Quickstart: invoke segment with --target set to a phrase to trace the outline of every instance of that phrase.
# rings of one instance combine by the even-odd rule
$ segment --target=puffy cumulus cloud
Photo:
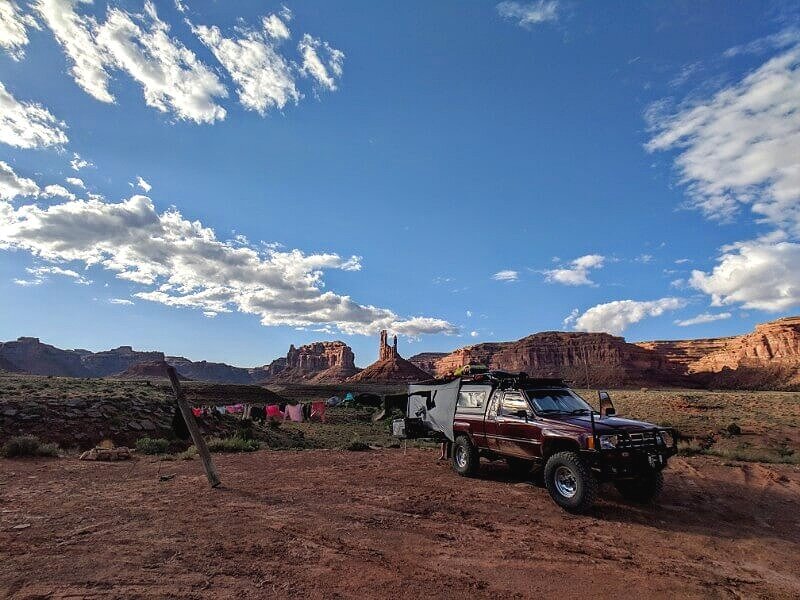
[[[64,187],[58,184],[51,184],[46,186],[45,187],[40,194],[44,197],[61,197],[73,200],[77,197],[71,192]]]
[[[39,187],[34,180],[17,175],[10,165],[0,160],[0,200],[11,200],[18,196],[37,196],[40,191]]]
[[[42,266],[38,267],[26,268],[26,271],[33,276],[29,279],[15,279],[14,281],[17,285],[28,286],[40,285],[48,280],[49,276],[54,275],[61,276],[73,279],[76,284],[85,285],[89,285],[93,282],[85,278],[77,272],[70,269],[66,269],[56,266]]]
[[[501,271],[494,273],[491,278],[496,281],[514,282],[518,281],[519,277],[519,272],[514,270],[501,270]]]
[[[146,104],[162,112],[171,112],[181,119],[191,120],[197,123],[211,123],[225,118],[226,110],[215,102],[216,97],[227,97],[227,91],[214,72],[197,59],[196,55],[178,40],[169,36],[170,26],[158,17],[155,6],[150,0],[146,0],[143,15],[132,15],[117,8],[109,9],[106,20],[97,31],[97,41],[107,53],[111,64],[125,71],[142,85]]]
[[[96,41],[98,23],[91,16],[80,16],[74,10],[81,0],[38,0],[32,5],[49,28],[71,62],[70,72],[77,84],[89,94],[98,100],[104,102],[114,102],[114,97],[108,90],[110,76],[107,70],[108,58],[103,48]]]
[[[456,328],[446,321],[427,317],[401,318],[389,309],[359,304],[347,296],[324,290],[323,271],[331,269],[359,270],[360,262],[357,257],[343,258],[335,254],[305,254],[299,251],[257,250],[251,247],[218,240],[214,231],[197,221],[188,221],[175,209],[158,214],[149,198],[137,195],[119,203],[107,203],[96,200],[76,200],[43,208],[32,204],[14,208],[9,202],[0,202],[0,248],[26,250],[42,260],[54,262],[79,261],[88,266],[99,265],[121,278],[150,288],[135,294],[139,298],[172,306],[198,309],[208,313],[223,313],[235,310],[258,316],[264,325],[313,326],[332,326],[345,333],[372,334],[384,328],[410,336],[431,333],[456,333]]]
[[[14,61],[18,61],[24,58],[24,49],[29,41],[27,34],[27,28],[39,29],[39,26],[31,16],[24,14],[13,0],[0,0],[0,47],[8,53]]]
[[[544,271],[546,281],[554,283],[560,283],[566,285],[576,286],[585,285],[594,285],[594,283],[589,277],[589,271],[593,269],[601,269],[604,265],[605,257],[601,255],[593,254],[582,256],[572,261],[569,267]]]
[[[674,324],[683,327],[714,322],[716,321],[729,319],[732,315],[730,312],[712,313],[705,312],[691,318],[683,320],[676,320]]]
[[[140,176],[137,176],[137,183],[136,185],[146,193],[150,192],[152,188],[152,185],[150,184]]]
[[[298,49],[303,59],[301,71],[304,75],[312,77],[318,85],[331,91],[337,90],[336,80],[342,77],[343,69],[344,53],[332,47],[327,43],[308,34],[304,34],[298,45]]]
[[[293,72],[289,62],[279,52],[277,46],[281,41],[290,37],[290,33],[284,22],[276,15],[272,14],[262,20],[262,31],[240,30],[240,37],[225,37],[217,26],[197,26],[192,29],[198,37],[212,52],[216,58],[228,72],[237,86],[237,94],[242,105],[247,109],[256,111],[263,116],[271,108],[282,109],[288,102],[297,103],[302,97],[296,86]]]
[[[85,185],[82,179],[75,177],[66,177],[65,182],[76,187],[83,188],[85,188]]]
[[[744,309],[756,309],[774,312],[785,310],[800,305],[800,243],[789,241],[779,241],[777,234],[769,237],[737,243],[724,247],[716,265],[709,273],[694,269],[689,282],[691,286],[711,296],[713,306],[741,305]]]
[[[629,326],[649,317],[657,317],[668,311],[680,309],[686,306],[686,300],[672,296],[651,301],[618,300],[597,305],[580,314],[573,313],[564,323],[573,324],[573,328],[578,331],[597,332],[605,332],[615,335],[621,335]]]
[[[104,22],[100,23],[91,16],[76,13],[77,0],[38,0],[34,6],[54,35],[73,64],[70,71],[78,85],[95,98],[104,102],[114,102],[114,96],[109,92],[110,70],[117,69],[127,73],[142,86],[146,104],[162,112],[170,112],[180,119],[191,120],[197,123],[209,123],[226,118],[226,110],[216,103],[216,98],[227,97],[227,91],[214,72],[197,59],[196,55],[181,42],[170,35],[170,26],[159,18],[153,1],[145,0],[143,14],[133,14],[117,8],[109,8]]]
[[[650,151],[674,149],[678,152],[675,164],[687,189],[691,204],[711,219],[730,220],[744,204],[763,222],[800,234],[800,45],[795,45],[769,60],[739,81],[720,90],[711,97],[690,103],[673,114],[666,114],[656,106],[650,109],[647,116],[654,133],[646,147]]]
[[[559,3],[555,0],[539,0],[538,2],[526,3],[515,1],[503,1],[496,5],[496,9],[500,15],[505,18],[517,21],[518,25],[528,28],[546,22],[558,20]]]
[[[56,119],[47,109],[36,103],[18,101],[7,91],[4,85],[0,81],[0,142],[16,147],[27,149],[62,145],[68,143],[68,138],[65,132],[66,124]]]

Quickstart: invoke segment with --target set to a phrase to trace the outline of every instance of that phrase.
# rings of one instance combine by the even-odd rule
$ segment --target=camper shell
[[[393,422],[393,433],[400,438],[428,438],[446,443],[454,471],[467,476],[476,473],[481,458],[492,460],[504,459],[516,474],[527,474],[536,467],[542,467],[546,484],[554,500],[566,509],[581,512],[591,507],[599,483],[611,480],[626,498],[642,501],[652,500],[658,495],[663,484],[662,472],[671,456],[676,453],[677,433],[673,429],[635,420],[616,417],[609,394],[599,391],[600,410],[596,411],[561,379],[529,377],[525,374],[473,369],[465,375],[448,379],[433,380],[409,386],[406,416]]]

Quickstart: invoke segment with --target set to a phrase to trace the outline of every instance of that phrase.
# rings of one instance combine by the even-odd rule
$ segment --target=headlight
[[[670,447],[672,446],[674,441],[671,432],[664,430],[658,431],[658,438],[663,445]]]
[[[618,441],[618,435],[599,435],[600,447],[601,450],[608,449],[612,449],[616,448]]]

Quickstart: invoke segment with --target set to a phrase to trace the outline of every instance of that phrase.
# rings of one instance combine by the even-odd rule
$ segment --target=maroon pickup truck
[[[563,508],[572,512],[585,512],[593,505],[600,481],[612,481],[625,498],[639,502],[649,502],[659,494],[663,485],[663,470],[676,449],[677,434],[674,430],[639,421],[615,417],[608,393],[599,392],[600,412],[596,411],[581,397],[559,380],[530,378],[523,374],[511,374],[494,371],[446,381],[409,385],[408,415],[394,423],[395,434],[404,437],[427,437],[447,442],[454,471],[465,476],[475,475],[482,457],[491,460],[504,459],[516,474],[525,475],[536,467],[543,467],[544,482],[553,500]]]

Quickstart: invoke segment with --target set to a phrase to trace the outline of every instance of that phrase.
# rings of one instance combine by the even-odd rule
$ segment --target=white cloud
[[[134,302],[128,299],[120,298],[112,298],[108,301],[112,304],[119,305],[134,305]]]
[[[94,98],[103,102],[114,102],[114,96],[108,91],[109,75],[106,69],[108,58],[105,52],[96,42],[97,23],[94,18],[87,16],[80,16],[74,11],[80,0],[38,0],[32,5],[48,26],[72,63],[70,72],[78,85]]]
[[[473,312],[471,310],[467,310],[466,312],[466,316],[469,318],[471,318],[473,316]]]
[[[344,53],[332,47],[328,43],[315,38],[308,34],[304,34],[298,45],[298,50],[304,59],[300,71],[305,75],[313,77],[320,86],[332,91],[337,89],[336,80],[342,77],[343,69]]]
[[[471,331],[470,334],[471,337],[478,337],[479,335],[480,334],[476,331]]]
[[[498,281],[513,282],[518,281],[519,277],[518,271],[512,270],[502,270],[492,275],[492,279]]]
[[[573,325],[577,319],[580,314],[580,310],[578,308],[574,308],[567,317],[563,319],[562,323],[564,327],[569,327]]]
[[[140,176],[137,176],[137,186],[141,189],[146,193],[148,193],[151,191],[152,187],[149,183]]]
[[[39,104],[18,101],[7,91],[4,85],[0,82],[0,142],[16,147],[28,149],[67,144],[68,140],[65,132],[66,124],[58,120],[45,108]]]
[[[635,261],[640,263],[647,264],[653,261],[654,258],[653,255],[644,253],[639,255],[634,259]]]
[[[74,186],[81,188],[85,188],[85,185],[82,179],[75,177],[66,177],[64,181]]]
[[[647,145],[649,151],[678,149],[675,164],[687,189],[691,205],[701,210],[709,219],[731,220],[744,204],[763,222],[800,234],[800,44],[795,46],[772,58],[738,82],[724,88],[709,98],[693,102],[671,115],[666,115],[656,106],[650,110],[648,116],[654,135]]]
[[[761,54],[769,50],[779,48],[785,48],[797,44],[800,40],[800,29],[791,27],[781,31],[750,42],[746,44],[732,47],[728,49],[724,52],[724,56],[730,58],[742,54]]]
[[[711,296],[713,306],[741,305],[744,309],[756,309],[774,312],[785,310],[800,305],[800,243],[764,238],[733,244],[724,248],[717,264],[710,273],[694,269],[690,281],[691,286]]]
[[[0,200],[11,200],[18,196],[35,196],[39,194],[39,186],[31,179],[19,176],[14,171],[7,163],[0,161]]]
[[[187,8],[186,4],[180,0],[174,0],[175,7],[179,12],[184,13],[186,12]]]
[[[645,318],[659,316],[667,311],[679,309],[686,305],[686,301],[682,299],[673,297],[668,297],[652,301],[619,300],[596,305],[580,315],[572,315],[568,318],[570,323],[574,323],[574,329],[579,331],[598,332],[605,332],[615,335],[620,335],[631,325],[637,323]]]
[[[71,192],[64,187],[58,184],[51,184],[46,186],[43,190],[41,195],[45,197],[61,197],[73,200],[77,197]]]
[[[692,262],[691,259],[686,258],[682,258],[674,261],[676,265],[677,264],[679,265],[682,264],[686,264]]]
[[[276,44],[289,37],[289,30],[278,16],[273,14],[263,19],[263,31],[241,31],[241,37],[231,38],[223,36],[219,28],[202,26],[193,27],[193,31],[204,44],[210,49],[216,58],[226,69],[237,86],[237,91],[241,105],[250,110],[254,110],[263,115],[271,108],[283,108],[288,102],[297,103],[302,97],[296,86],[290,65],[278,51]]]
[[[104,102],[114,102],[114,97],[109,91],[109,69],[118,69],[127,73],[142,86],[146,104],[162,112],[171,112],[181,119],[202,123],[211,123],[225,118],[226,112],[215,100],[227,96],[227,91],[213,71],[197,59],[196,55],[178,40],[169,36],[170,26],[158,17],[154,3],[150,0],[145,1],[143,14],[133,14],[114,7],[108,9],[105,22],[99,24],[93,17],[80,15],[75,11],[77,0],[38,0],[34,6],[50,28],[72,62],[71,73],[80,87],[97,99]]]
[[[497,12],[504,18],[516,20],[520,26],[528,28],[534,25],[557,20],[559,7],[559,2],[555,0],[540,0],[536,2],[526,3],[514,1],[504,1],[496,5]]]
[[[589,271],[593,269],[599,269],[604,266],[605,256],[594,254],[582,256],[574,260],[570,263],[570,267],[566,268],[548,270],[544,271],[546,281],[556,283],[573,286],[586,285],[595,285],[588,275]]]
[[[215,102],[216,97],[227,97],[227,91],[213,71],[197,59],[196,55],[178,40],[169,36],[170,26],[158,17],[155,6],[150,0],[145,0],[144,15],[134,15],[115,8],[109,9],[106,21],[98,28],[97,41],[109,55],[111,64],[127,73],[142,85],[146,104],[162,112],[173,112],[179,119],[191,120],[197,123],[211,123],[225,118],[227,112]]]
[[[94,166],[94,164],[89,161],[82,159],[80,155],[76,153],[73,153],[73,157],[70,161],[71,168],[76,171],[80,171],[81,169]]]
[[[13,0],[0,0],[0,47],[10,55],[13,60],[18,61],[24,58],[24,48],[28,43],[27,28],[39,29],[39,26],[31,16],[24,14]]]
[[[728,319],[732,316],[729,312],[716,313],[716,314],[705,312],[707,313],[702,313],[692,318],[681,320],[676,320],[675,324],[682,327],[708,323]]]
[[[350,297],[324,290],[323,271],[329,269],[357,270],[360,264],[357,257],[343,258],[335,254],[305,254],[298,250],[282,251],[271,249],[260,251],[250,247],[219,241],[214,231],[197,221],[188,221],[175,208],[159,214],[148,197],[136,195],[121,203],[106,203],[95,200],[76,200],[44,208],[34,205],[25,205],[15,209],[9,202],[0,202],[0,248],[26,250],[42,260],[54,262],[79,261],[88,266],[99,265],[123,279],[142,285],[147,289],[135,294],[139,298],[171,306],[194,308],[207,312],[223,313],[235,310],[258,316],[265,326],[282,325],[296,327],[330,325],[345,333],[372,334],[384,328],[409,336],[427,333],[454,333],[458,330],[445,320],[419,316],[403,319],[389,309],[355,303]]]
[[[85,285],[89,285],[93,282],[85,278],[74,270],[66,269],[56,266],[39,266],[41,267],[26,268],[26,271],[34,277],[28,280],[16,279],[13,282],[22,286],[31,286],[40,285],[46,281],[50,275],[55,275],[67,277],[73,279],[76,284]]]

